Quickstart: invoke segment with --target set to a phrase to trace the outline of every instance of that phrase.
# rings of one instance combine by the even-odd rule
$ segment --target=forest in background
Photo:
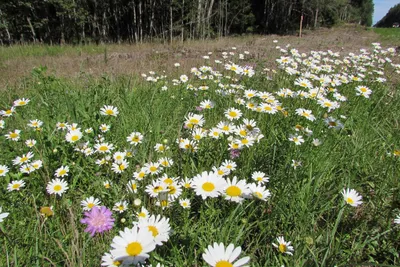
[[[263,34],[287,34],[292,33],[299,29],[300,18],[303,14],[303,27],[309,29],[322,26],[329,27],[342,22],[356,23],[367,26],[372,26],[373,0],[195,0],[45,0],[11,0],[0,2],[0,44],[31,43],[64,44],[62,43],[78,44],[106,42],[107,43],[180,40],[213,38],[231,35],[256,33]]]
[[[392,27],[393,24],[397,22],[398,23],[400,23],[400,4],[396,4],[398,5],[393,6],[383,18],[375,24],[375,27],[383,28],[386,27]]]

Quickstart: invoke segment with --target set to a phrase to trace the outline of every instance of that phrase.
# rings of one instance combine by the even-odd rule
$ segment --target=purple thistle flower
[[[84,231],[90,233],[92,237],[97,233],[102,233],[106,231],[109,231],[113,227],[115,219],[113,218],[112,217],[112,213],[107,207],[103,206],[99,207],[94,207],[89,211],[85,212],[84,214],[86,217],[80,220],[81,223],[86,224],[87,224],[87,228]]]
[[[230,151],[230,155],[231,159],[232,159],[236,158],[240,156],[240,150],[238,149],[233,149]]]

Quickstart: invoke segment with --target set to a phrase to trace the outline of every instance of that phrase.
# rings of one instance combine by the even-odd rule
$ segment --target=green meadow
[[[250,50],[232,46],[210,53],[192,54],[204,63],[183,68],[179,59],[164,72],[150,69],[141,75],[104,75],[99,78],[84,73],[77,78],[56,76],[46,67],[35,67],[28,76],[3,90],[0,100],[1,119],[0,128],[0,266],[9,266],[276,266],[400,266],[400,166],[400,88],[395,77],[400,74],[399,55],[392,46],[373,44],[360,51],[300,50],[280,39],[266,44],[276,51],[276,61],[265,61]],[[14,47],[0,49],[1,60],[76,52],[75,48],[33,47],[26,49]],[[104,206],[110,213],[108,228],[104,228],[106,215],[93,215]],[[84,53],[104,53],[101,47],[87,47]],[[385,38],[394,34],[378,29],[373,29]],[[93,235],[86,231],[91,224]],[[215,245],[222,243],[226,251]]]

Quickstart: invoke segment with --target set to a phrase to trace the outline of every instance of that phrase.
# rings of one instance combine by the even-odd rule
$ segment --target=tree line
[[[303,16],[303,27],[308,28],[313,28],[321,26],[331,26],[341,22],[350,22],[370,26],[372,22],[373,0],[196,0],[21,0],[0,0],[0,44],[6,44],[31,42],[50,43],[71,43],[75,44],[93,42],[128,42],[159,41],[213,38],[237,34],[252,33],[269,34],[267,33],[283,34],[292,33],[298,29],[301,16]]]
[[[375,24],[375,27],[392,27],[394,23],[400,23],[400,4],[396,4],[398,5],[393,6],[383,18]]]

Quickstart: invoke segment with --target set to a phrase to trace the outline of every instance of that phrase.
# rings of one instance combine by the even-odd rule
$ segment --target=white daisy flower
[[[106,116],[112,116],[116,117],[119,113],[118,109],[117,107],[105,105],[104,107],[100,109],[100,114]]]
[[[65,192],[66,192],[69,187],[68,188],[68,183],[62,179],[56,178],[49,182],[46,188],[48,193],[51,194],[56,194],[60,196]]]
[[[82,206],[84,211],[88,211],[92,209],[92,208],[100,205],[101,204],[100,200],[92,196],[87,198],[86,199],[81,201],[81,206]]]
[[[122,261],[124,266],[136,265],[139,263],[143,263],[146,259],[150,257],[149,253],[155,249],[156,245],[154,241],[152,233],[146,229],[140,228],[135,224],[132,229],[126,228],[124,230],[119,232],[119,236],[114,237],[113,241],[111,245],[113,249],[110,251],[112,256],[118,261]]]
[[[344,199],[346,203],[354,207],[356,207],[362,203],[361,198],[362,200],[362,196],[357,193],[354,189],[343,189],[342,194]]]
[[[235,248],[233,244],[228,245],[226,249],[223,243],[219,244],[215,242],[212,247],[210,244],[202,255],[203,259],[211,266],[216,267],[223,266],[246,267],[250,267],[246,264],[250,261],[250,257],[244,257],[240,259],[235,262],[235,261],[239,256],[241,252],[241,246]]]
[[[23,187],[25,186],[25,182],[22,180],[15,180],[17,181],[12,181],[12,182],[8,184],[7,189],[9,192],[14,191],[18,191]]]
[[[201,196],[204,200],[209,197],[214,198],[219,196],[224,189],[226,185],[226,181],[214,172],[207,172],[205,171],[200,174],[196,175],[193,179],[192,185],[197,195]]]
[[[294,250],[292,245],[291,247],[291,242],[287,242],[283,239],[285,238],[281,236],[277,238],[277,240],[278,244],[273,243],[272,245],[279,250],[279,252],[288,254],[289,255],[293,255],[292,251],[293,252]]]

